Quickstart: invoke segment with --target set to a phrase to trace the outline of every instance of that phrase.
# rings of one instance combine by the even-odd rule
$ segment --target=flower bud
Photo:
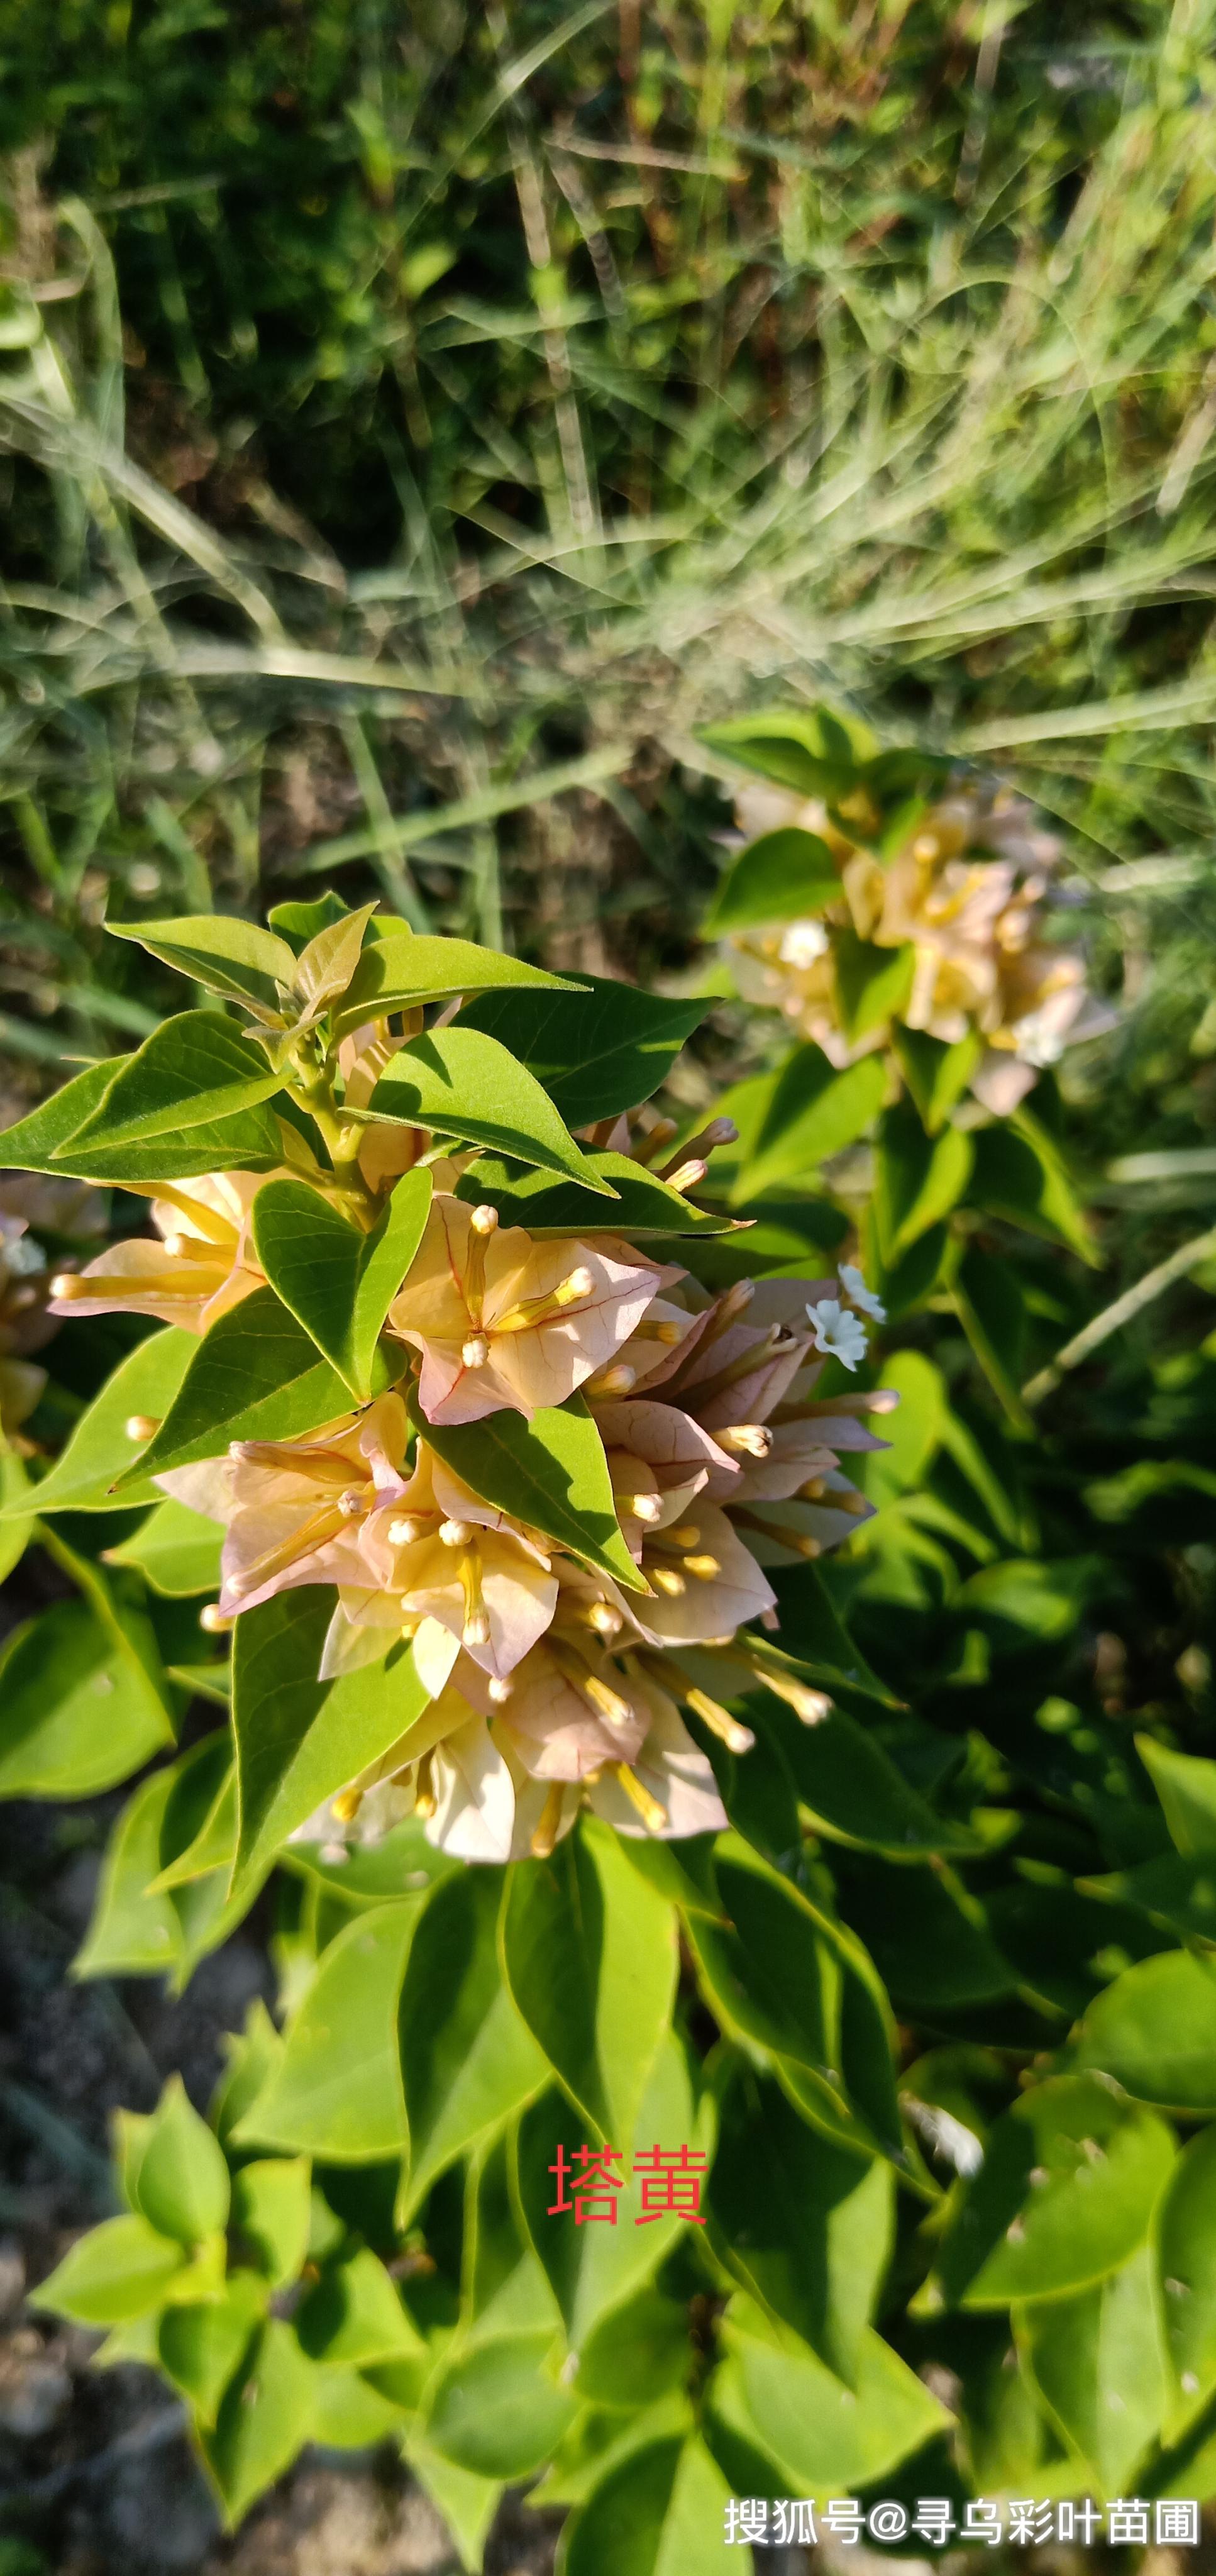
[[[393,1519],[388,1525],[388,1539],[392,1546],[405,1546],[414,1544],[425,1535],[425,1522],[413,1516],[404,1515]]]
[[[463,1343],[461,1355],[464,1366],[469,1370],[476,1371],[485,1367],[489,1359],[489,1342],[483,1333],[474,1333]]]
[[[235,1619],[233,1615],[221,1612],[217,1603],[207,1603],[199,1613],[199,1627],[208,1634],[220,1634],[229,1632],[235,1625]]]
[[[470,1220],[471,1229],[479,1235],[488,1236],[497,1229],[499,1222],[498,1212],[492,1205],[480,1204],[472,1210]]]
[[[134,1442],[144,1442],[150,1440],[161,1427],[161,1418],[140,1414],[134,1414],[126,1419],[124,1426],[125,1437]]]
[[[451,1548],[463,1548],[469,1545],[473,1537],[473,1526],[468,1522],[456,1519],[445,1519],[440,1524],[438,1535],[441,1542]]]

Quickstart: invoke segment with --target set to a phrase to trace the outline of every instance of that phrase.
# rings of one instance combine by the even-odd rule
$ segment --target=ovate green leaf
[[[431,1195],[431,1172],[423,1168],[399,1179],[374,1230],[364,1234],[342,1217],[317,1190],[292,1179],[271,1180],[258,1192],[253,1208],[253,1229],[258,1258],[271,1287],[358,1401],[369,1396],[376,1346],[388,1309],[412,1262],[425,1228]]]
[[[632,2136],[643,2089],[670,2020],[676,1975],[676,1918],[670,1905],[631,1871],[611,1830],[587,1821],[547,1860],[512,1871],[503,1920],[504,1963],[514,2000],[571,2099],[607,2140],[619,2147]]]
[[[408,2137],[397,2038],[397,2007],[408,1952],[422,1901],[417,1895],[361,1914],[325,1949],[310,1987],[287,2025],[283,2046],[265,2085],[236,2127],[236,2142],[310,2153],[341,2163],[371,2162],[401,2153]]]
[[[613,1187],[583,1156],[540,1082],[494,1038],[461,1024],[428,1032],[400,1049],[374,1089],[367,1116],[422,1126],[578,1181],[582,1187],[611,1197]]]
[[[582,1399],[577,1396],[564,1406],[540,1408],[530,1420],[506,1408],[474,1422],[455,1425],[432,1424],[419,1416],[419,1428],[444,1462],[481,1498],[535,1528],[629,1590],[646,1590],[645,1580],[632,1559],[619,1526],[602,1437]]]
[[[1144,2241],[1175,2154],[1172,2133],[1154,2114],[1132,2103],[1102,2074],[1056,2076],[1028,2091],[991,2129],[984,2164],[966,2189],[942,2247],[938,2271],[947,2300],[971,2308],[1003,2307],[1013,2300],[1061,2296],[1089,2286],[1120,2268]]]

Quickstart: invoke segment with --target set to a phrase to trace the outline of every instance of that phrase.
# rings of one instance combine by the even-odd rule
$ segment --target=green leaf
[[[673,2439],[634,2450],[602,2479],[563,2532],[559,2561],[561,2576],[704,2576],[717,2565],[727,2571],[734,2562],[726,2559],[726,2508],[731,2490],[699,2437]]]
[[[806,797],[837,799],[855,783],[859,768],[877,752],[878,744],[869,727],[853,716],[842,717],[822,705],[804,709],[780,710],[720,721],[698,729],[698,739],[743,766]]]
[[[164,1021],[124,1063],[102,1100],[72,1137],[69,1145],[86,1154],[123,1148],[221,1121],[230,1123],[283,1088],[283,1075],[268,1066],[264,1052],[248,1044],[217,1012],[198,1009]],[[251,1122],[250,1135],[258,1150],[264,1132],[268,1145],[278,1147],[272,1121]]]
[[[288,1837],[339,1788],[350,1781],[402,1736],[430,1699],[416,1672],[411,1654],[396,1640],[387,1662],[363,1667],[332,1682],[316,1679],[334,1598],[329,1589],[307,1587],[275,1596],[238,1619],[234,1644],[233,1726],[236,1748],[239,1830],[236,1870],[239,1882],[253,1884]]]
[[[448,937],[400,934],[368,941],[334,1026],[339,1034],[367,1019],[386,1015],[419,1004],[503,989],[578,991],[582,986],[466,941]]]
[[[761,834],[740,853],[721,880],[704,923],[704,936],[712,937],[747,926],[776,923],[817,914],[842,895],[840,874],[827,845],[816,833],[790,825]]]
[[[1143,1733],[1136,1736],[1136,1747],[1157,1791],[1172,1841],[1183,1854],[1216,1854],[1216,1763],[1210,1759],[1181,1754]]]
[[[223,996],[248,1003],[269,1014],[277,1015],[281,1007],[280,984],[290,991],[295,981],[296,956],[287,941],[260,927],[230,916],[207,914],[171,920],[131,924],[109,921],[106,926],[112,935],[141,944],[155,956],[205,988]]]
[[[752,1155],[743,1162],[730,1196],[735,1206],[751,1200],[782,1181],[808,1174],[866,1132],[882,1104],[886,1078],[881,1055],[867,1056],[843,1071],[837,1071],[822,1050],[810,1042],[795,1050],[784,1065],[760,1125]]]
[[[361,2367],[419,2355],[425,2351],[422,2337],[407,2315],[392,2279],[376,2255],[365,2247],[327,2269],[296,2312],[295,2322],[302,2349],[314,2360],[330,2366]]]
[[[0,1581],[5,1581],[22,1557],[33,1530],[35,1510],[34,1489],[23,1461],[0,1429]]]
[[[110,1086],[130,1059],[121,1055],[90,1066],[71,1079],[27,1116],[2,1130],[4,1167],[48,1174],[63,1168],[57,1159],[60,1151],[101,1104]]]
[[[141,1473],[120,1504],[110,1490],[119,1476],[140,1470],[149,1440],[135,1440],[127,1433],[127,1423],[142,1416],[158,1423],[170,1409],[200,1345],[194,1335],[170,1326],[149,1335],[123,1360],[76,1425],[68,1444],[35,1492],[36,1508],[42,1517],[63,1510],[95,1512],[129,1508],[132,1503],[160,1500],[157,1488]]]
[[[1082,2023],[1077,2046],[1077,2063],[1103,2069],[1137,2099],[1191,2114],[1216,2111],[1216,1962],[1181,1951],[1170,1951],[1136,1962],[1094,1999]]]
[[[411,2431],[405,2451],[409,2466],[446,2525],[454,2543],[462,2567],[472,2576],[479,2576],[483,2565],[483,2547],[501,2497],[502,2483],[464,2471],[431,2447],[417,2431]]]
[[[224,2392],[245,2358],[252,2337],[264,2318],[266,2295],[265,2286],[248,2273],[230,2275],[218,2299],[168,2307],[160,2317],[157,2334],[157,2357],[166,2375],[188,2401],[200,2425],[213,2427]]]
[[[926,1135],[915,1110],[902,1102],[883,1114],[876,1146],[875,1211],[884,1265],[891,1269],[912,1244],[956,1207],[966,1191],[974,1154],[973,1138],[954,1127],[947,1127],[933,1141]]]
[[[791,2326],[841,2380],[855,2386],[865,2336],[892,2248],[893,2179],[889,2163],[835,2147],[809,2129],[776,2083],[741,2067],[724,2093],[708,2204],[715,2227],[712,2242],[722,2262],[762,2306]]]
[[[455,2464],[484,2478],[514,2480],[529,2477],[541,2468],[570,2424],[576,2410],[574,2398],[556,2384],[545,2368],[552,2345],[552,2334],[546,2328],[538,2333],[495,2337],[466,2352],[459,2352],[440,2374],[432,2394],[426,2429],[430,2444]]]
[[[138,2209],[157,2231],[190,2247],[225,2228],[230,2206],[230,2183],[227,2163],[215,2135],[188,2101],[180,2075],[170,2077],[146,2133],[133,2188]]]
[[[980,1366],[1012,1423],[1021,1431],[1029,1430],[1032,1419],[1021,1397],[1022,1357],[1025,1338],[1025,1311],[1017,1278],[1009,1264],[997,1256],[985,1254],[972,1247],[965,1254],[955,1277],[954,1298],[961,1323]]]
[[[589,2404],[636,2411],[684,2387],[691,2363],[687,2308],[651,2286],[645,2286],[602,2318],[592,2331],[581,2354],[576,2384],[578,2395]]]
[[[583,991],[512,991],[484,995],[465,1006],[458,1027],[478,1029],[497,1040],[539,1081],[568,1127],[578,1128],[641,1105],[657,1090],[689,1035],[703,1019],[710,1004],[704,999],[674,1000],[602,978],[588,976]]]
[[[612,1153],[588,1153],[582,1157],[582,1171],[592,1171],[592,1182],[555,1182],[544,1172],[525,1173],[518,1164],[486,1156],[472,1165],[457,1183],[455,1195],[470,1204],[487,1203],[495,1207],[503,1225],[522,1225],[535,1240],[607,1231],[639,1242],[649,1237],[716,1236],[734,1231],[737,1220],[701,1209],[629,1157]],[[588,1191],[605,1181],[615,1195],[610,1205]]]
[[[574,2105],[609,2142],[619,2145],[632,2138],[643,2089],[670,2022],[677,1966],[675,1911],[630,1870],[610,1829],[586,1820],[547,1861],[516,1867],[510,1875],[502,1929],[505,1972],[517,2006]]]
[[[1110,1903],[1133,1907],[1186,1944],[1216,1949],[1216,1854],[1170,1852],[1110,1876],[1076,1882],[1081,1890]]]
[[[709,2385],[711,2439],[718,2426],[772,2462],[787,2492],[818,2500],[861,2493],[933,2438],[949,2430],[954,2420],[909,2367],[874,2330],[867,2330],[860,2344],[855,2387],[846,2387],[788,2327],[774,2326],[751,2301],[740,2297],[732,2300],[721,2327],[727,2359]]]
[[[997,1122],[979,1131],[975,1139],[975,1160],[969,1195],[973,1204],[1047,1239],[1065,1244],[1091,1266],[1100,1266],[1102,1258],[1061,1153],[1049,1134],[1024,1108],[1011,1121]]]
[[[719,1846],[715,1874],[728,1922],[724,1929],[703,1918],[684,1926],[708,2001],[726,2034],[763,2053],[802,2115],[838,2144],[904,2159],[892,2064],[890,2015],[883,1990],[861,1943],[735,1837]]]
[[[313,2417],[313,2440],[325,2449],[365,2450],[393,2436],[399,2436],[409,2418],[410,2409],[372,2384],[371,2378],[351,2369],[331,2368],[327,2365],[318,2372]]]
[[[1154,2256],[1147,2243],[1114,2275],[1073,2297],[1038,2301],[1014,2312],[1019,2358],[1054,2427],[1088,2471],[1098,2492],[1111,2496],[1136,2492],[1131,2482],[1159,2430],[1169,2391]]]
[[[271,1180],[258,1192],[253,1209],[253,1233],[258,1259],[271,1287],[359,1402],[369,1396],[376,1347],[389,1307],[411,1265],[425,1229],[432,1188],[431,1171],[422,1168],[399,1180],[374,1230],[364,1234],[342,1217],[317,1190],[293,1179]]]
[[[892,1045],[925,1129],[930,1136],[937,1134],[966,1090],[984,1051],[983,1041],[974,1030],[950,1046],[899,1021],[892,1030]]]
[[[1189,2142],[1176,2162],[1160,2204],[1156,2233],[1167,2352],[1174,2385],[1171,2412],[1176,2424],[1192,2417],[1216,2387],[1216,2128],[1208,2127]]]
[[[603,2319],[616,2315],[652,2279],[690,2224],[677,2211],[645,2216],[635,2160],[638,2147],[690,2145],[710,2157],[714,2137],[713,2103],[709,2095],[694,2105],[688,2060],[681,2040],[670,2030],[661,2044],[643,2090],[632,2134],[612,2138],[624,2155],[623,2187],[617,2195],[618,2223],[576,2225],[569,2214],[551,2215],[559,2150],[582,2142],[573,2133],[577,2119],[566,2096],[554,2085],[524,2112],[515,2139],[515,2195],[522,2221],[562,2313],[572,2349],[583,2350]]]
[[[916,950],[911,942],[894,947],[864,941],[849,927],[838,932],[832,945],[840,1023],[852,1045],[898,1016],[910,998],[916,963]]]
[[[947,2302],[970,2308],[998,2308],[1017,2300],[1058,2297],[1090,2286],[1121,2267],[1144,2241],[1175,2153],[1171,2132],[1154,2114],[1126,2100],[1105,2074],[1055,2076],[1024,2094],[990,2131],[984,2163],[962,2197],[941,2249],[939,2276]]]
[[[135,1532],[118,1546],[103,1552],[105,1563],[130,1567],[139,1572],[156,1592],[169,1598],[187,1598],[220,1590],[221,1558],[224,1532],[220,1525],[171,1498],[157,1506]]]
[[[239,2522],[255,2500],[282,2474],[311,2436],[317,2377],[290,2326],[273,2319],[261,2329],[244,2364],[226,2388],[214,2428],[201,2434],[201,2451],[230,2527]]]
[[[203,1341],[193,1343],[194,1355],[178,1393],[138,1465],[142,1475],[156,1475],[176,1467],[224,1455],[233,1440],[291,1440],[351,1411],[350,1393],[338,1373],[318,1355],[316,1345],[269,1288],[256,1291],[219,1317]],[[115,1488],[127,1499],[125,1478]]]
[[[397,1051],[373,1092],[365,1117],[417,1125],[575,1180],[585,1189],[612,1197],[612,1186],[580,1151],[542,1085],[495,1038],[461,1024],[428,1032]]]
[[[242,2166],[232,2177],[232,2227],[250,2253],[254,2266],[275,2289],[295,2279],[304,2265],[308,2247],[311,2210],[311,2173],[308,2158],[258,2158]]]
[[[967,1828],[935,1814],[867,1729],[837,1706],[813,1726],[804,1725],[785,1703],[768,1701],[757,1724],[780,1748],[801,1802],[809,1812],[814,1829],[855,1848],[883,1852],[905,1860],[954,1851],[978,1853],[984,1846]]]
[[[139,1785],[113,1827],[103,1860],[98,1892],[85,1940],[71,1967],[74,1979],[172,1971],[181,1963],[182,1927],[170,1895],[147,1892],[160,1866],[161,1829],[174,1778],[172,1769],[161,1769]]]
[[[582,1398],[577,1396],[561,1407],[541,1407],[530,1420],[506,1408],[473,1423],[438,1425],[418,1416],[418,1427],[437,1454],[480,1498],[530,1525],[627,1589],[644,1591],[648,1588],[628,1549],[619,1526],[602,1437]]]
[[[141,1766],[172,1737],[167,1711],[151,1677],[115,1615],[104,1625],[88,1601],[67,1599],[11,1633],[0,1655],[0,1796],[76,1799],[111,1788]]]
[[[172,2280],[185,2268],[186,2258],[180,2244],[156,2232],[141,2215],[132,2214],[109,2219],[77,2241],[57,2267],[30,2297],[33,2305],[87,2326],[120,2325],[160,2307]]]
[[[422,1914],[405,1975],[400,2014],[401,2060],[411,2142],[406,2217],[417,2208],[439,2172],[498,2126],[546,2081],[547,2065],[503,1981],[496,1939],[503,1884],[498,1870],[466,1867],[433,1888]]]
[[[263,2088],[235,2126],[235,2143],[316,2154],[336,2163],[365,2163],[400,2154],[408,2136],[397,2039],[397,2008],[408,1952],[422,1902],[416,1895],[360,1914],[324,1950],[311,1984],[287,2025],[282,2048]]]

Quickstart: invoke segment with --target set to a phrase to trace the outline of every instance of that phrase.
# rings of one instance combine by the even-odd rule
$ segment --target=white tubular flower
[[[862,1270],[854,1264],[842,1263],[838,1269],[840,1282],[850,1302],[877,1323],[885,1323],[887,1311],[881,1300],[868,1288]]]
[[[859,1317],[832,1298],[824,1298],[806,1308],[812,1331],[815,1348],[826,1356],[836,1356],[851,1373],[866,1355],[867,1339],[865,1327]]]

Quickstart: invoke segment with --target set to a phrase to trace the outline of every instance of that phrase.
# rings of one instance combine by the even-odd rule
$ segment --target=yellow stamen
[[[352,1787],[338,1793],[331,1802],[332,1813],[336,1821],[342,1824],[349,1824],[354,1821],[363,1802],[364,1793],[360,1790]]]
[[[556,1284],[553,1289],[535,1297],[519,1300],[494,1321],[494,1334],[517,1333],[534,1329],[557,1316],[567,1308],[590,1295],[594,1287],[594,1278],[586,1266],[579,1266]]]
[[[490,1641],[490,1624],[482,1593],[480,1559],[476,1551],[470,1548],[461,1557],[460,1572],[465,1608],[462,1641],[466,1647],[486,1647]]]
[[[606,1399],[628,1393],[636,1383],[637,1371],[627,1364],[616,1364],[598,1373],[586,1382],[583,1392],[592,1398],[598,1397]]]
[[[659,1834],[667,1822],[666,1811],[627,1764],[618,1763],[613,1767],[619,1784],[640,1816],[648,1832]]]
[[[335,1506],[317,1512],[300,1524],[296,1531],[263,1553],[244,1571],[230,1578],[227,1587],[231,1598],[241,1600],[338,1534],[343,1525],[343,1516],[339,1508]]]
[[[554,1849],[560,1829],[562,1818],[564,1783],[554,1781],[549,1787],[539,1821],[530,1839],[531,1854],[539,1859],[547,1859]]]
[[[773,1434],[767,1426],[756,1424],[739,1424],[715,1431],[712,1436],[719,1446],[731,1453],[748,1456],[759,1460],[767,1458],[772,1452]]]
[[[672,1568],[661,1566],[646,1569],[650,1580],[655,1589],[672,1599],[681,1597],[686,1591],[685,1577]]]
[[[683,1549],[696,1547],[700,1537],[700,1530],[696,1524],[688,1523],[670,1529],[664,1533],[664,1543]]]
[[[816,1559],[823,1551],[821,1543],[818,1539],[781,1525],[749,1510],[737,1507],[731,1515],[740,1526],[751,1530],[808,1560]]]
[[[792,1708],[802,1723],[809,1726],[819,1724],[831,1711],[833,1703],[828,1695],[812,1688],[793,1677],[769,1668],[761,1658],[752,1658],[749,1667],[766,1688]]]
[[[686,1571],[696,1579],[702,1581],[712,1581],[721,1574],[721,1565],[719,1560],[711,1554],[692,1555],[686,1554],[683,1561]]]
[[[597,1634],[606,1640],[611,1640],[619,1634],[624,1623],[622,1614],[616,1607],[605,1600],[596,1600],[587,1606],[583,1614],[587,1622]]]
[[[199,1627],[209,1634],[220,1634],[229,1632],[235,1625],[235,1615],[221,1612],[217,1603],[207,1603],[199,1613]]]
[[[676,1170],[664,1175],[667,1187],[679,1194],[683,1194],[700,1185],[705,1179],[708,1167],[702,1158],[694,1156],[679,1165]]]
[[[646,1525],[654,1526],[662,1519],[662,1500],[657,1494],[642,1492],[627,1498],[626,1507],[630,1514]]]
[[[755,1740],[753,1732],[735,1719],[726,1708],[697,1687],[691,1687],[684,1694],[687,1704],[720,1739],[732,1753],[740,1755],[753,1748]]]
[[[687,1328],[672,1320],[661,1320],[653,1328],[653,1338],[665,1347],[674,1348],[684,1339]]]
[[[403,1515],[390,1521],[387,1535],[392,1546],[403,1546],[415,1544],[426,1535],[426,1519],[413,1515]]]
[[[588,1673],[581,1685],[583,1694],[610,1725],[622,1728],[632,1723],[635,1713],[631,1704],[594,1674]]]

